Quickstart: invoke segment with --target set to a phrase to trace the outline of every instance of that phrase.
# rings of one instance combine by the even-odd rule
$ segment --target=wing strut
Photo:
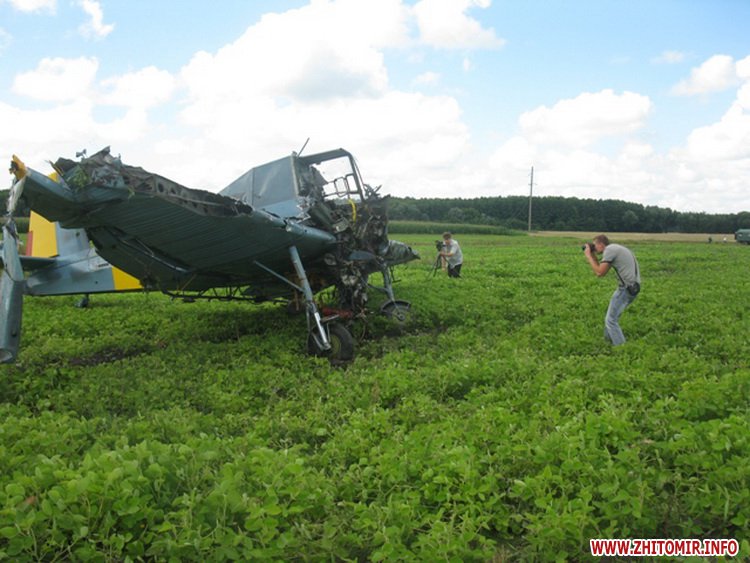
[[[307,277],[299,254],[295,246],[290,246],[289,250],[292,262],[295,268],[298,277],[302,286],[303,294],[305,298],[308,329],[311,338],[313,338],[319,350],[331,350],[331,345],[327,333],[322,324],[320,314],[315,304],[312,290]],[[314,320],[315,326],[310,326]]]
[[[8,363],[14,361],[17,356],[20,342],[23,298],[26,282],[18,251],[19,240],[13,216],[18,199],[23,189],[25,178],[23,177],[14,183],[11,189],[8,201],[8,214],[5,223],[2,228],[3,234],[2,259],[4,267],[0,284],[0,363]]]

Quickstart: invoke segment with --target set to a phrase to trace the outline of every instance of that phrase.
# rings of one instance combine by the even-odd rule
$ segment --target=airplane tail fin
[[[72,255],[89,249],[90,245],[88,237],[84,229],[63,229],[59,223],[50,221],[32,210],[30,214],[29,227],[26,248],[26,256],[38,258],[47,258]],[[59,175],[55,172],[48,176],[55,181],[59,181]]]
[[[32,211],[30,217],[25,256],[39,258],[48,258],[73,255],[89,249],[90,245],[88,237],[84,229],[66,229],[61,227],[59,223],[49,221],[40,215]]]
[[[57,295],[103,293],[139,290],[143,289],[141,283],[136,279],[108,263],[98,255],[91,245],[86,231],[81,228],[75,229],[63,228],[59,222],[50,221],[32,210],[30,217],[26,249],[26,255],[20,258],[24,270],[33,271],[27,280],[26,292],[33,295]],[[53,181],[58,181],[57,172],[50,175]]]

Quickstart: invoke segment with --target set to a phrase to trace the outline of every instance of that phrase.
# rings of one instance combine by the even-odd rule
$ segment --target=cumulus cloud
[[[675,172],[675,179],[682,187],[683,208],[710,211],[712,207],[720,208],[724,201],[748,202],[747,187],[750,176],[750,56],[727,66],[726,75],[734,75],[735,79],[745,81],[737,90],[737,95],[727,110],[717,122],[696,128],[689,134],[684,144],[669,151],[669,162]]]
[[[56,9],[57,4],[56,0],[7,0],[15,9],[24,12],[43,12],[54,13]]]
[[[738,101],[724,114],[719,122],[706,126],[697,128],[690,133],[687,140],[687,149],[692,161],[730,161],[742,159],[750,159],[750,114],[742,106],[744,102]],[[741,92],[742,98],[748,98],[748,92]],[[748,89],[747,85],[742,89]]]
[[[316,2],[302,8],[281,14],[268,14],[250,28],[236,41],[222,48],[214,54],[198,52],[182,71],[182,75],[193,99],[233,100],[261,96],[284,97],[299,101],[320,100],[353,96],[371,96],[381,94],[387,86],[387,74],[378,44],[392,40],[397,43],[405,40],[407,14],[398,1]],[[347,21],[368,21],[368,26],[353,26]]]
[[[12,88],[15,93],[37,100],[55,102],[66,102],[78,98],[89,91],[93,83],[98,67],[98,62],[96,58],[81,57],[76,59],[52,58],[42,59],[35,70],[20,74],[15,77]]]
[[[346,1],[314,2],[307,6],[280,14],[266,15],[234,42],[213,53],[198,52],[181,71],[180,78],[186,89],[187,102],[180,115],[183,124],[201,131],[201,142],[209,142],[225,165],[217,167],[194,163],[192,173],[205,175],[205,184],[220,182],[215,172],[209,177],[205,171],[218,169],[228,176],[242,172],[242,167],[298,149],[307,137],[313,138],[307,151],[344,145],[354,151],[373,150],[393,170],[404,171],[395,161],[406,160],[406,155],[429,166],[441,167],[459,158],[468,140],[468,131],[460,116],[460,109],[455,99],[443,96],[426,96],[401,92],[391,87],[382,48],[409,45],[408,26],[410,12],[397,0]],[[195,152],[202,150],[198,142],[174,138],[163,146],[192,146]],[[440,76],[425,72],[416,80],[418,84],[434,83]],[[351,25],[351,21],[364,21],[371,23],[365,27]]]
[[[0,145],[20,155],[28,165],[42,170],[46,168],[45,161],[61,156],[72,156],[71,151],[86,148],[91,152],[109,144],[121,151],[130,148],[135,156],[142,150],[149,156],[154,149],[143,147],[154,127],[149,118],[148,110],[171,97],[175,87],[175,78],[168,73],[151,67],[98,82],[97,75],[99,64],[96,58],[82,58],[75,59],[43,59],[34,70],[17,75],[13,83],[13,92],[33,100],[49,103],[45,109],[23,109],[0,101]],[[124,111],[105,106],[123,107]]]
[[[505,40],[496,36],[493,29],[485,29],[476,19],[469,17],[466,13],[471,7],[486,8],[490,6],[490,0],[419,0],[413,8],[420,34],[421,41],[435,48],[448,49],[487,48],[500,48],[505,44]]]
[[[743,59],[737,62],[735,66],[738,78],[744,81],[750,80],[750,56],[748,56]]]
[[[73,143],[80,143],[82,138],[90,138],[92,104],[86,100],[75,100],[54,108],[39,110],[21,110],[0,101],[0,122],[3,126],[0,130],[0,146],[11,147],[11,150],[24,154],[24,159],[33,159],[25,153],[27,151],[33,154],[52,147]],[[52,158],[57,155],[46,154],[39,162]],[[40,138],[45,140],[43,146],[39,142]]]
[[[687,96],[722,91],[734,86],[738,83],[736,68],[732,57],[727,55],[714,55],[696,68],[692,69],[690,78],[679,82],[671,91],[676,95]]]
[[[167,101],[172,95],[176,86],[176,80],[170,73],[158,69],[152,65],[141,70],[102,81],[102,86],[110,91],[103,96],[103,103],[111,105],[146,109]]]
[[[99,2],[95,0],[79,0],[78,4],[89,17],[89,21],[79,27],[79,32],[85,37],[92,37],[98,39],[104,38],[114,30],[114,24],[103,24],[103,11]]]
[[[494,172],[495,186],[494,195],[527,193],[530,167],[535,166],[536,194],[599,198],[612,198],[658,205],[686,211],[737,212],[742,202],[747,202],[747,184],[750,177],[750,81],[737,90],[737,97],[719,121],[695,129],[687,136],[683,145],[661,152],[634,136],[645,124],[652,104],[647,97],[627,92],[619,96],[608,90],[595,94],[585,93],[575,98],[559,101],[550,108],[542,107],[523,114],[519,120],[520,134],[506,141],[495,150],[488,161],[488,168]],[[605,153],[596,150],[596,141],[613,136],[618,142]],[[749,58],[737,64],[736,76],[740,76]]]
[[[648,97],[631,92],[625,92],[618,95],[609,88],[597,93],[583,93],[575,98],[562,100],[550,108],[543,106],[522,114],[518,120],[525,136],[531,141],[538,144],[555,144],[584,147],[606,137],[631,133],[641,128],[653,105]]]

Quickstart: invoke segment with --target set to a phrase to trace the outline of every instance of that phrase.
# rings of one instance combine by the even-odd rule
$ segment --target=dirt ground
[[[605,233],[613,242],[626,241],[642,241],[646,240],[676,242],[707,242],[710,236],[714,243],[723,243],[725,237],[727,243],[735,243],[734,233]],[[588,240],[601,233],[597,232],[548,231],[537,231],[531,233],[531,236],[548,237],[566,237],[584,240]]]

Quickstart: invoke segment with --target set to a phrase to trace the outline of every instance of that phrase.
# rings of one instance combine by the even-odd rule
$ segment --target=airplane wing
[[[145,286],[161,290],[204,290],[211,287],[258,283],[265,286],[271,278],[256,262],[272,269],[292,270],[286,251],[291,244],[297,246],[302,257],[317,256],[336,245],[336,236],[319,229],[293,222],[230,197],[185,187],[163,177],[121,163],[106,152],[101,152],[80,163],[58,161],[62,182],[57,182],[31,169],[26,172],[23,195],[30,207],[51,221],[58,222],[66,228],[83,228],[103,259],[141,281]]]

